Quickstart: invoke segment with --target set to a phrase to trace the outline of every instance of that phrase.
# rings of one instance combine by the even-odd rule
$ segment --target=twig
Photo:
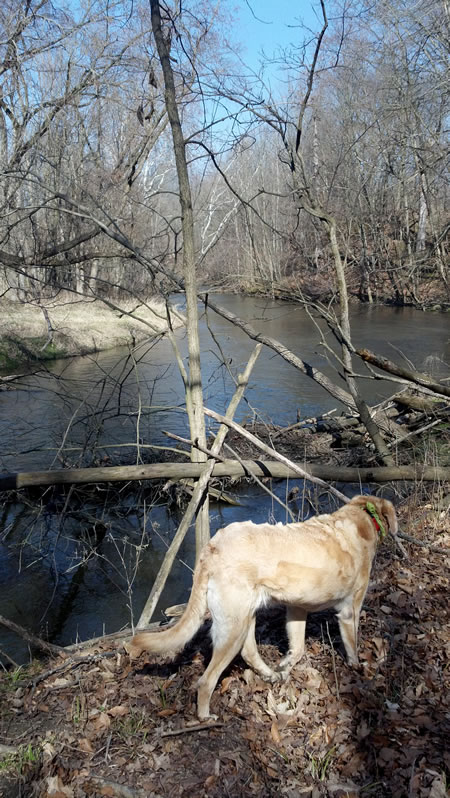
[[[272,441],[276,440],[279,436],[310,423],[317,422],[336,412],[336,408],[333,409],[324,413],[317,417],[312,417],[300,420],[294,424],[290,425],[287,427],[280,429],[274,434],[271,437]]]
[[[230,445],[225,442],[224,447],[231,452],[232,456],[241,464],[252,478],[256,484],[258,484],[266,493],[286,510],[292,522],[296,521],[294,515],[288,506],[271,490],[264,484],[249,466],[245,466],[243,461],[234,449]]]
[[[408,559],[408,554],[405,548],[402,544],[399,539],[399,535],[398,533],[396,534],[392,534],[392,536],[394,540],[395,545],[403,556],[403,558]]]
[[[424,426],[410,432],[402,437],[399,438],[395,441],[387,444],[390,449],[394,445],[396,446],[402,443],[406,440],[414,436],[418,435],[442,422],[442,418],[439,418],[429,423]]]
[[[17,669],[20,667],[18,663],[13,659],[11,658],[9,654],[2,649],[0,647],[0,656],[3,657],[12,665]]]
[[[228,460],[226,458],[217,453],[214,454],[211,450],[206,447],[200,445],[197,439],[195,441],[191,439],[182,437],[174,433],[170,432],[166,430],[161,430],[162,433],[168,437],[196,448],[197,449],[208,456],[209,458],[213,458],[218,461],[224,463]]]
[[[213,728],[219,728],[224,726],[223,722],[209,722],[194,724],[191,726],[185,726],[178,729],[174,729],[162,733],[160,737],[170,737],[188,733],[201,731],[206,730]]]
[[[2,625],[9,629],[28,642],[32,647],[43,651],[48,654],[55,656],[67,656],[64,651],[64,648],[47,642],[36,636],[21,626],[1,615],[0,616],[0,625]]]
[[[429,548],[433,552],[449,555],[450,553],[450,549],[445,549],[434,546],[434,544],[422,541],[409,535],[405,533],[398,532],[397,537],[401,538],[414,545]]]
[[[61,665],[51,669],[44,671],[28,680],[20,680],[16,682],[17,686],[29,688],[31,687],[34,689],[38,684],[56,674],[58,674],[68,670],[73,670],[79,666],[85,664],[89,664],[97,661],[100,659],[111,658],[116,656],[117,652],[104,652],[74,659],[68,659]]]
[[[239,433],[250,441],[261,450],[293,469],[299,477],[310,481],[323,487],[331,492],[342,502],[347,503],[351,500],[338,490],[323,480],[309,473],[283,455],[279,454],[277,451],[261,441],[258,438],[243,427],[230,419],[223,416],[205,407],[204,411],[206,415],[214,419],[220,423],[225,424]]]

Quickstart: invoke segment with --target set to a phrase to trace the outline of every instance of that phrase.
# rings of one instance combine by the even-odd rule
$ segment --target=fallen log
[[[91,484],[106,482],[121,482],[172,479],[198,478],[204,469],[204,463],[159,463],[135,466],[112,466],[108,467],[22,472],[0,476],[0,492],[29,487],[56,485]],[[332,464],[308,464],[303,461],[293,465],[321,479],[343,482],[382,482],[404,480],[450,481],[450,467],[412,465],[408,466],[352,467],[343,467]],[[299,478],[297,470],[279,462],[264,460],[247,460],[240,463],[233,460],[215,463],[211,477],[244,477],[249,475],[250,470],[259,477],[288,478]]]

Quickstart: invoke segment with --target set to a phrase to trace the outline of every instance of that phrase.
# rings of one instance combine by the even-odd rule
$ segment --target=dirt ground
[[[50,798],[101,796],[164,798],[174,797],[305,796],[376,796],[442,798],[446,793],[450,757],[444,746],[450,730],[448,569],[450,558],[450,520],[448,511],[411,501],[398,508],[402,527],[421,541],[432,541],[437,550],[405,544],[409,558],[401,560],[389,542],[379,548],[361,618],[359,669],[347,667],[333,615],[325,613],[311,616],[307,629],[307,654],[285,684],[271,686],[259,679],[238,658],[222,676],[212,699],[212,710],[220,719],[210,725],[198,725],[195,716],[195,683],[209,655],[208,635],[203,631],[174,663],[137,661],[131,665],[120,645],[80,654],[68,661],[54,660],[29,671],[4,673],[0,678],[0,743],[19,749],[5,758],[0,768],[0,797],[39,796]],[[260,616],[257,633],[264,658],[274,663],[286,647],[282,609],[273,609]]]

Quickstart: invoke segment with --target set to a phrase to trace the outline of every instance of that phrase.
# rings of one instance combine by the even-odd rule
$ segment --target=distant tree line
[[[448,268],[448,62],[450,15],[447,0],[437,0],[329,3],[315,32],[292,28],[292,45],[276,52],[270,63],[253,72],[228,46],[226,32],[235,24],[236,39],[240,30],[226,3],[160,3],[162,22],[174,72],[177,101],[187,142],[194,211],[197,276],[202,285],[310,298],[332,298],[336,290],[335,256],[325,218],[332,218],[349,292],[366,301],[390,298],[399,303],[425,304],[450,299]],[[144,296],[171,291],[182,276],[179,262],[182,240],[177,178],[164,99],[164,84],[151,30],[150,7],[144,0],[91,0],[77,4],[4,0],[0,9],[0,285],[2,294],[29,302],[65,288],[84,296]]]

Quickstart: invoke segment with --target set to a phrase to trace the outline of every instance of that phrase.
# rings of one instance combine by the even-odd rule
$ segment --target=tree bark
[[[162,29],[159,0],[150,0],[152,29],[163,73],[165,88],[165,103],[171,128],[179,188],[179,198],[181,209],[183,244],[183,269],[185,288],[187,315],[187,330],[189,354],[189,378],[187,404],[189,415],[191,439],[198,440],[202,446],[206,446],[206,438],[203,408],[203,399],[198,328],[198,317],[193,209],[186,154],[186,147],[179,116],[173,72],[170,59],[170,53]],[[196,527],[196,538],[197,556],[209,538],[209,502],[206,494],[197,518]],[[192,447],[191,456],[192,461],[206,461],[206,455]]]

